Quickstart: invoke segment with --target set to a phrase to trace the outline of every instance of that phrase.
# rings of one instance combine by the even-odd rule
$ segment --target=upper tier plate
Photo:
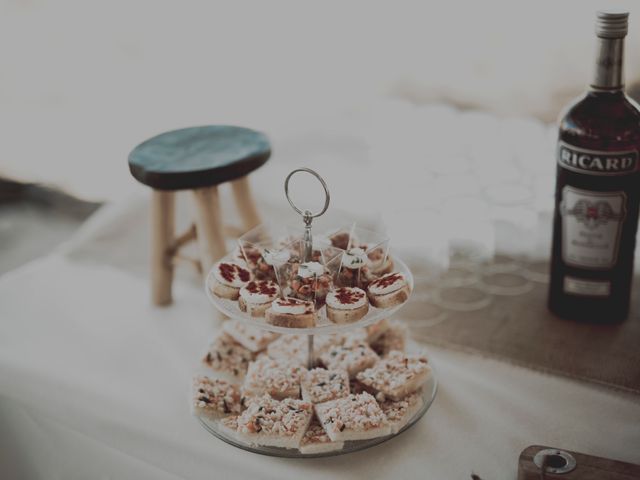
[[[326,317],[326,307],[322,307],[317,313],[316,327],[307,328],[293,328],[276,326],[266,323],[265,318],[255,318],[240,310],[237,301],[220,298],[214,294],[212,289],[213,269],[206,276],[205,290],[208,297],[214,306],[225,315],[229,317],[250,325],[274,332],[288,334],[329,334],[341,331],[350,330],[354,328],[367,326],[385,318],[389,318],[402,307],[405,303],[386,309],[376,308],[370,305],[368,313],[361,319],[355,322],[346,324],[335,324]],[[395,267],[394,271],[404,274],[411,291],[414,285],[413,277],[407,265],[396,256],[392,256]],[[233,257],[230,253],[222,261],[233,262]]]

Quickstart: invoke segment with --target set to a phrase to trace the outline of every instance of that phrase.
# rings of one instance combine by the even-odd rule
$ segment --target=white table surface
[[[175,305],[160,310],[149,305],[146,280],[110,267],[80,263],[55,255],[31,264],[0,279],[0,463],[4,478],[226,478],[326,478],[328,474],[336,478],[468,478],[472,470],[486,479],[515,479],[519,451],[531,444],[545,444],[640,463],[640,399],[478,357],[432,348],[430,352],[441,384],[436,401],[424,418],[413,428],[397,438],[368,451],[327,459],[295,460],[270,458],[240,451],[210,436],[190,415],[188,396],[191,374],[209,338],[216,332],[215,317],[201,289],[177,285]]]
[[[64,248],[0,278],[0,478],[5,479],[78,479],[271,478],[275,479],[376,478],[464,479],[474,472],[486,480],[515,478],[519,453],[530,444],[544,444],[640,464],[640,398],[482,358],[436,348],[429,349],[440,384],[436,401],[421,422],[400,436],[367,451],[326,459],[277,459],[240,451],[209,435],[190,414],[189,397],[191,377],[206,346],[218,327],[217,316],[206,298],[200,282],[182,268],[178,273],[174,287],[175,304],[165,309],[150,306],[147,273],[147,192],[140,186],[141,195],[124,199],[99,211]],[[251,177],[264,217],[283,219],[288,208],[279,187],[287,170],[299,165],[297,152],[287,161],[274,161]],[[319,161],[332,189],[334,205],[367,211],[368,204],[353,194],[352,175],[344,174],[344,169],[361,176],[365,165],[348,156],[340,157],[335,151]],[[420,199],[426,184],[417,177],[403,183],[402,198]],[[367,178],[384,183],[387,161],[366,168]],[[412,157],[398,157],[397,161],[415,168]],[[394,230],[395,245],[408,236]],[[187,219],[182,203],[177,210],[180,221]],[[287,151],[285,142],[276,139],[277,151]],[[298,150],[314,149],[308,140]],[[324,136],[317,144],[328,146]]]

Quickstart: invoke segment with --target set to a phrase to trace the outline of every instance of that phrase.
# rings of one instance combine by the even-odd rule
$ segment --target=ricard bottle
[[[627,33],[628,12],[598,12],[596,23],[596,32],[598,44],[595,71],[588,92],[565,110],[560,120],[557,150],[557,172],[550,288],[548,301],[549,309],[561,317],[585,322],[614,323],[624,320],[628,316],[631,289],[640,192],[640,113],[638,107],[624,92],[623,62],[624,38]]]

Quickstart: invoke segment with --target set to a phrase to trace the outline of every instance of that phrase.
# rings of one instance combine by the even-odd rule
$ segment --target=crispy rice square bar
[[[344,447],[344,442],[341,441],[337,442],[332,441],[320,423],[318,419],[314,416],[310,424],[301,441],[299,449],[302,454],[308,454],[325,453],[340,450]]]
[[[292,361],[304,366],[307,366],[308,339],[308,335],[284,335],[268,345],[267,350],[267,355],[274,359]],[[314,357],[316,361],[319,360],[319,356],[331,347],[343,343],[344,339],[341,335],[314,335]]]
[[[284,335],[268,345],[266,352],[269,357],[273,359],[287,361],[298,364],[305,367],[307,363],[307,336],[293,334],[291,335]]]
[[[281,401],[273,399],[267,394],[249,403],[249,407],[238,417],[238,438],[251,444],[287,448],[298,448],[313,416],[313,408],[311,404],[303,401],[289,398]]]
[[[305,372],[302,376],[301,383],[301,391],[303,400],[313,403],[320,403],[347,396],[350,392],[349,385],[349,376],[345,369],[332,370],[328,370],[321,368],[315,368]]]
[[[192,406],[194,415],[201,416],[214,420],[232,414],[239,414],[241,410],[240,401],[241,398],[239,388],[225,380],[219,379],[214,379],[204,376],[196,376],[193,382],[193,402]]]
[[[379,355],[383,357],[387,355],[392,351],[405,351],[406,339],[407,334],[406,327],[398,322],[392,322],[386,330],[379,335],[378,338],[370,343],[371,348]]]
[[[255,327],[245,325],[238,321],[232,320],[223,323],[223,331],[231,337],[238,343],[242,345],[249,350],[253,352],[257,352],[265,349],[268,345],[280,336],[276,333],[271,332]]]
[[[228,436],[234,439],[238,439],[238,421],[239,415],[233,415],[232,416],[224,417],[219,420],[219,430]]]
[[[257,397],[268,394],[275,399],[294,398],[300,398],[300,384],[301,378],[306,369],[303,367],[285,360],[276,360],[266,357],[262,357],[250,364],[242,388],[242,392],[244,396]]]
[[[350,377],[354,377],[357,373],[373,366],[379,359],[378,355],[364,342],[354,342],[354,343],[330,347],[327,351],[319,357],[324,366],[331,370],[340,369],[346,369]]]
[[[359,382],[382,393],[391,400],[399,400],[418,389],[427,379],[431,370],[425,355],[405,355],[403,352],[391,351],[387,357],[379,362],[373,367],[358,373],[356,377]]]
[[[398,433],[414,416],[420,409],[424,403],[420,392],[415,392],[398,401],[388,400],[379,403],[382,410],[385,414],[390,425],[392,434]]]
[[[241,380],[246,374],[249,363],[254,359],[254,354],[224,333],[222,333],[212,343],[202,361],[204,365],[220,374],[226,375],[233,380]]]
[[[347,397],[313,406],[321,423],[331,440],[336,441],[364,440],[388,435],[391,431],[387,418],[373,396],[365,392],[357,395],[352,394]]]

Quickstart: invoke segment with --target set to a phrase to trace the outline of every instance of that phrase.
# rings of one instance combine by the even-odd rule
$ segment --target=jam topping
[[[355,287],[341,287],[329,293],[326,298],[326,304],[331,308],[345,310],[359,309],[367,305],[368,301],[365,292],[359,288]]]
[[[277,313],[288,314],[306,314],[314,312],[314,303],[310,301],[306,301],[294,298],[288,297],[286,298],[280,298],[275,300],[272,305],[272,309]]]
[[[220,277],[231,285],[234,285],[238,280],[243,283],[249,282],[250,278],[250,273],[245,269],[235,264],[231,263],[219,263],[218,270]]]
[[[374,281],[369,285],[372,287],[381,288],[385,288],[390,286],[394,284],[399,281],[404,280],[403,276],[398,273],[393,273],[384,276]]]
[[[254,294],[259,294],[271,296],[276,295],[278,291],[278,289],[275,283],[267,280],[268,281],[251,281],[246,287],[247,291]]]
[[[294,298],[284,298],[286,299],[282,299],[278,300],[278,304],[283,307],[290,306],[296,306],[305,305],[305,306],[309,303],[303,300],[299,300]]]
[[[335,297],[339,303],[347,305],[357,303],[365,295],[363,291],[344,287],[338,289],[335,293]]]

